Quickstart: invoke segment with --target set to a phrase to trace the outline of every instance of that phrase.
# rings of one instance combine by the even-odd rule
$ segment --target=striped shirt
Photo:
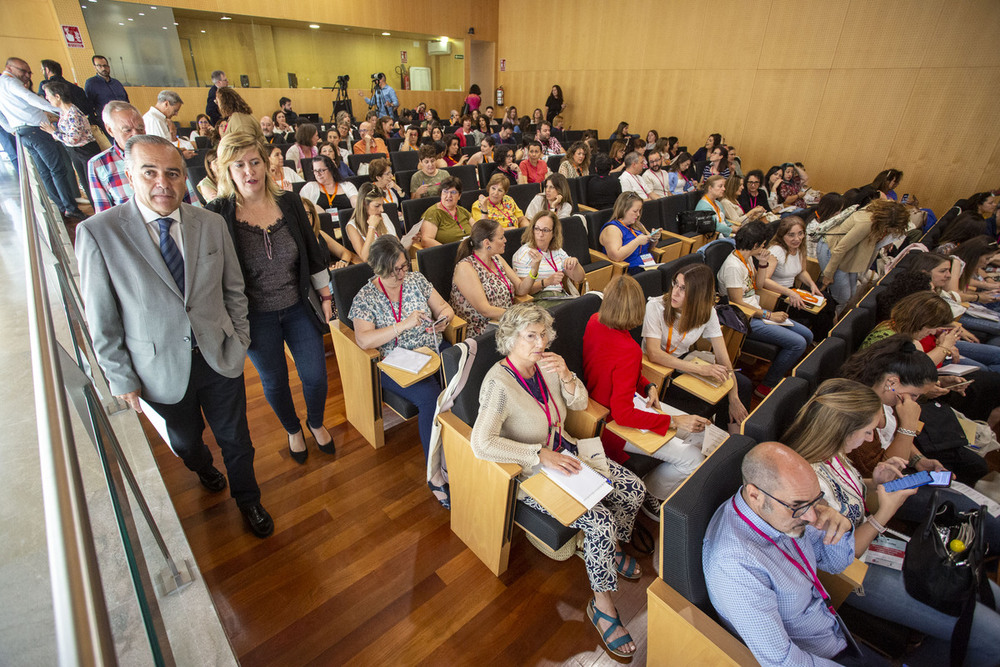
[[[711,519],[703,544],[703,565],[707,587],[712,604],[728,628],[738,634],[751,650],[761,665],[835,665],[831,659],[847,647],[847,642],[836,620],[809,579],[791,564],[781,552],[746,524],[734,510],[733,501],[727,499]],[[796,541],[812,568],[834,573],[842,572],[854,559],[854,536],[851,530],[834,545],[823,545],[825,533],[806,525],[804,536]],[[790,537],[772,527],[751,510],[739,492],[733,497],[741,513],[784,551],[798,560],[798,555]]]

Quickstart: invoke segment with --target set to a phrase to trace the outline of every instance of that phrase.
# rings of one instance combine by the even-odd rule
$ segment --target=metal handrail
[[[70,422],[44,272],[41,249],[38,244],[34,204],[28,178],[28,161],[19,136],[17,140],[27,282],[27,307],[40,461],[43,500],[58,658],[61,665],[113,665],[117,662],[99,570],[81,473]]]

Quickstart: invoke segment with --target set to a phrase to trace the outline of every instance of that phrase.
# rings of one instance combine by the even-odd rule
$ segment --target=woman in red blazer
[[[600,310],[588,321],[583,340],[583,361],[585,380],[590,397],[610,410],[610,418],[621,426],[645,429],[664,435],[672,425],[680,430],[702,432],[709,421],[702,417],[691,415],[671,416],[646,412],[634,406],[635,394],[645,397],[645,406],[659,409],[659,388],[642,376],[642,349],[629,332],[642,324],[645,312],[645,299],[639,283],[629,275],[620,275],[606,286]],[[649,494],[642,510],[658,519],[659,505],[697,466],[703,458],[700,448],[682,444],[678,441],[665,444],[653,455],[664,463],[646,475],[645,480]],[[608,457],[620,463],[628,459],[628,453],[644,453],[605,428],[601,438]]]

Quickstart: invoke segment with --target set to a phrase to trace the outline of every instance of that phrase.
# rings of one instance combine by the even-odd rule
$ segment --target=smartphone
[[[430,318],[423,318],[427,328],[435,328],[441,323],[447,320],[447,315],[443,315],[435,321],[431,322]]]
[[[974,382],[974,380],[970,379],[968,380],[964,380],[949,386],[948,389],[959,389],[967,386]]]
[[[907,203],[910,197],[910,193],[909,195],[908,193],[903,195],[900,201],[900,203],[904,204]]]
[[[945,487],[950,486],[953,478],[953,473],[950,471],[931,471],[930,474],[933,481],[928,485],[936,487]]]
[[[930,472],[922,471],[888,482],[883,485],[887,492],[893,492],[913,488],[930,484],[933,480]]]

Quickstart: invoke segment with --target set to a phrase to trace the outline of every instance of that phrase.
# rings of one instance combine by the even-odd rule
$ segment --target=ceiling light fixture
[[[314,29],[319,29],[320,27],[320,25],[316,24],[309,24],[309,28]]]
[[[381,34],[384,36],[389,36],[392,34],[389,32],[382,32]]]
[[[221,17],[220,20],[232,20],[232,18],[224,15],[224,16]]]
[[[200,32],[203,34],[207,33],[206,32],[206,30],[201,30]]]
[[[141,16],[145,16],[145,13],[141,12],[139,12],[138,15]]]

